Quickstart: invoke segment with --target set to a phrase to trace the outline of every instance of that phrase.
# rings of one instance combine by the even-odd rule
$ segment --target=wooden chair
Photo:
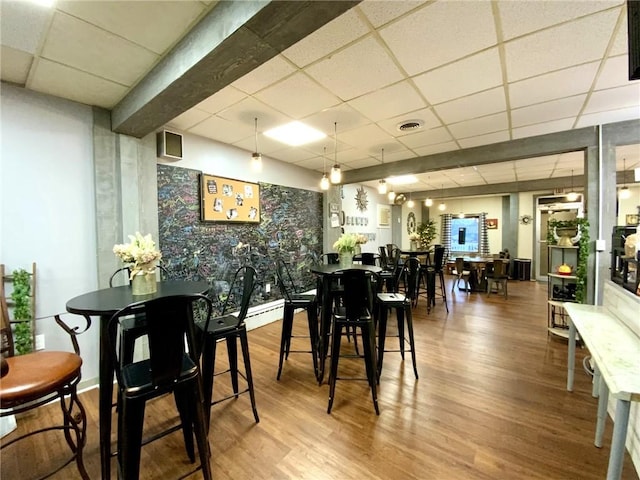
[[[62,424],[43,428],[19,436],[1,445],[0,449],[4,449],[24,439],[40,433],[56,430],[62,430],[66,441],[70,448],[72,455],[66,462],[58,466],[50,473],[39,478],[47,478],[56,473],[73,461],[75,461],[81,479],[90,479],[84,464],[83,456],[86,439],[86,415],[85,410],[77,395],[77,386],[81,379],[81,370],[82,360],[76,336],[86,331],[91,324],[90,317],[85,317],[86,325],[83,329],[68,326],[57,314],[52,318],[70,337],[73,348],[73,353],[62,351],[39,351],[17,356],[9,356],[4,367],[0,384],[0,417],[27,412],[53,401],[59,401],[63,419]],[[9,321],[5,297],[0,297],[1,306],[0,311],[3,325]],[[7,336],[11,337],[11,329],[3,330],[3,339]]]
[[[469,279],[471,272],[470,270],[465,270],[464,265],[464,257],[457,257],[455,261],[455,268],[452,272],[456,277],[452,285],[452,293],[459,284],[460,280],[463,280],[465,285],[465,290],[469,295],[470,291]]]
[[[276,262],[276,271],[279,287],[284,299],[283,321],[279,357],[279,363],[277,375],[277,380],[281,379],[280,378],[283,366],[283,360],[288,358],[290,353],[311,353],[314,371],[317,379],[319,374],[318,367],[318,302],[316,294],[306,294],[300,292],[292,277],[287,264],[279,258]],[[310,350],[291,350],[291,344],[292,338],[302,338],[301,336],[295,336],[292,334],[294,315],[296,309],[303,309],[307,311],[308,331],[308,335],[303,337],[309,339],[310,343]]]
[[[118,387],[118,452],[119,478],[137,480],[139,476],[141,446],[182,428],[186,450],[191,462],[195,462],[193,435],[195,433],[203,478],[211,480],[210,452],[207,436],[208,430],[203,406],[202,383],[200,368],[200,344],[194,320],[194,311],[203,311],[204,322],[202,330],[206,331],[211,317],[212,303],[206,295],[195,294],[164,297],[134,303],[114,313],[108,324],[108,336],[111,353],[116,360],[114,364]],[[138,362],[124,363],[119,357],[118,341],[121,318],[143,311],[146,319],[150,353],[149,358]],[[167,429],[143,442],[143,429],[146,402],[168,393],[173,393],[182,424]]]
[[[487,292],[487,296],[491,295],[492,291],[495,286],[496,293],[501,290],[506,300],[508,297],[508,277],[507,270],[508,262],[502,259],[499,259],[489,263],[486,266]]]

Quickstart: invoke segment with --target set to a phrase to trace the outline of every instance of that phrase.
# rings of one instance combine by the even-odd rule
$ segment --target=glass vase
[[[135,275],[131,281],[132,291],[132,295],[147,295],[157,292],[157,286],[156,275],[155,270],[152,272],[141,272]]]
[[[353,264],[353,254],[350,252],[342,252],[344,253],[340,253],[339,257],[340,267],[343,268],[350,268]]]

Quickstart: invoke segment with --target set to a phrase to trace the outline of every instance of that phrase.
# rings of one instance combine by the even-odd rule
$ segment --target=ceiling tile
[[[620,0],[605,1],[601,0],[594,1],[586,0],[579,1],[550,1],[546,2],[528,1],[498,1],[498,9],[500,13],[503,35],[506,40],[571,20],[602,10],[617,6],[620,8]]]
[[[296,69],[287,61],[283,57],[279,55],[264,63],[234,82],[232,86],[249,94],[253,94],[258,91],[272,84],[293,73]]]
[[[0,77],[3,81],[10,82],[21,85],[25,85],[29,71],[29,70],[33,61],[33,55],[24,51],[14,49],[10,47],[2,45],[0,52]]]
[[[170,121],[167,125],[183,130],[187,130],[195,125],[200,122],[211,116],[211,114],[202,110],[196,108],[192,108]]]
[[[355,9],[351,9],[290,47],[283,52],[284,56],[300,67],[303,67],[354,41],[365,34],[369,33],[369,28],[360,18]]]
[[[438,105],[433,107],[443,121],[448,124],[483,116],[494,113],[500,112],[506,110],[505,92],[503,87],[499,87],[487,91],[471,95]]]
[[[379,30],[381,36],[407,73],[412,76],[437,67],[496,44],[497,42],[490,2],[451,2],[443,1],[430,4],[399,20]],[[419,43],[423,47],[417,47],[417,38]]]
[[[522,138],[556,132],[572,129],[573,125],[574,119],[562,119],[540,124],[532,125],[513,129],[512,134],[514,139]]]
[[[627,12],[625,7],[622,12],[623,17],[617,26],[618,26],[618,30],[614,33],[615,37],[610,52],[609,50],[609,55],[612,56],[623,54],[628,54],[628,43]]]
[[[486,145],[510,140],[510,136],[509,131],[505,130],[484,135],[480,135],[478,136],[461,139],[458,142],[462,148],[469,148],[482,145]]]
[[[431,104],[437,104],[477,92],[502,85],[502,71],[497,47],[451,64],[413,78],[416,85]],[[473,83],[468,81],[470,75],[474,77]]]
[[[374,121],[382,120],[411,112],[425,107],[425,102],[408,81],[404,81],[362,96],[348,102],[348,104],[370,119]]]
[[[274,157],[282,161],[290,163],[298,163],[304,160],[311,159],[319,155],[301,147],[288,147],[274,152]],[[329,161],[327,158],[327,165],[329,165]]]
[[[413,134],[404,136],[399,138],[399,141],[407,147],[415,151],[417,147],[421,147],[431,145],[442,143],[451,140],[451,135],[444,126],[429,130],[423,130]]]
[[[335,54],[307,68],[307,73],[345,101],[402,80],[403,76],[387,53],[373,36],[368,36],[362,40]],[[363,58],[368,60],[362,63]]]
[[[415,8],[426,3],[426,0],[418,1],[409,0],[397,1],[364,0],[358,7],[363,12],[375,28],[379,27]]]
[[[245,98],[245,94],[232,86],[228,86],[213,95],[199,103],[194,107],[212,114],[215,114]]]
[[[592,62],[587,64],[569,68],[523,80],[509,84],[510,107],[515,108],[588,92],[595,78],[600,62]]]
[[[583,113],[587,114],[636,106],[640,103],[640,82],[632,82],[626,86],[593,92]],[[640,110],[637,111],[640,115]]]
[[[611,32],[619,13],[617,9],[596,14],[526,36],[506,43],[505,48],[508,80],[512,82],[551,71],[596,60],[602,56],[611,38]],[[585,34],[589,34],[589,42],[584,41]]]
[[[127,86],[133,85],[154,63],[158,57],[148,50],[132,43],[122,38],[65,14],[57,12],[54,17],[49,34],[43,48],[42,57]]]
[[[290,122],[290,118],[278,111],[252,97],[246,97],[245,99],[221,111],[217,115],[220,117],[243,126],[249,126],[252,132],[254,131],[255,118],[258,118],[258,131],[261,132],[281,125]]]
[[[304,123],[328,134],[333,134],[334,130],[334,123],[337,123],[338,133],[346,131],[369,124],[372,122],[346,103],[340,104],[320,111],[302,119]]]
[[[265,103],[295,119],[302,118],[315,112],[339,104],[340,100],[319,86],[303,73],[297,73],[280,82],[269,87],[256,94],[255,97]]]
[[[417,155],[422,156],[433,155],[439,153],[447,152],[452,151],[459,150],[458,146],[455,142],[451,141],[452,142],[446,142],[434,145],[431,145],[414,148],[412,149]]]
[[[637,104],[636,106],[616,110],[612,110],[589,114],[585,114],[581,115],[576,125],[576,128],[587,126],[598,125],[636,119],[640,118],[640,108]]]
[[[40,58],[34,67],[29,87],[36,91],[53,95],[89,105],[94,105],[108,109],[112,108],[123,97],[127,90],[124,86],[84,72]]]
[[[215,116],[212,116],[188,130],[188,132],[205,137],[224,143],[232,144],[253,134],[254,129],[253,125],[244,125]]]
[[[370,124],[365,126],[350,130],[343,133],[338,132],[338,136],[339,140],[351,146],[362,145],[381,145],[392,140],[392,137],[390,136],[376,124]],[[374,150],[378,150],[376,147]]]
[[[39,5],[32,2],[20,1],[3,1],[0,5],[0,40],[3,45],[32,54],[36,53],[53,14],[53,9]]]
[[[449,129],[454,137],[458,139],[461,138],[476,136],[504,130],[508,128],[508,121],[506,112],[504,112],[487,116],[450,125]]]
[[[308,169],[316,170],[319,172],[323,172],[323,161],[321,157],[317,156],[311,158],[300,161],[295,163],[295,165]],[[318,182],[320,182],[322,175],[318,175]],[[326,168],[329,169],[328,165]]]
[[[399,131],[398,126],[409,121],[415,120],[423,122],[423,129],[432,129],[443,126],[440,120],[436,117],[431,108],[426,108],[415,111],[386,120],[378,121],[378,125],[391,135],[399,137],[415,133],[409,130],[405,131]]]
[[[375,165],[379,165],[379,162],[374,159],[370,157],[366,157],[368,158],[361,158],[363,159],[353,161],[348,163],[348,166],[353,169],[363,168],[370,167]]]
[[[532,124],[540,123],[563,118],[575,118],[583,106],[587,95],[579,95],[572,97],[564,98],[522,108],[513,109],[511,113],[512,126],[514,128]]]
[[[605,62],[604,66],[599,75],[595,88],[595,90],[599,90],[628,85],[630,82],[628,76],[628,63],[629,59],[627,54],[614,57],[609,57]],[[640,84],[637,80],[635,84]]]
[[[266,136],[259,131],[257,141],[257,148],[258,152],[271,156],[282,150],[286,145],[276,140]],[[248,151],[251,152],[256,152],[256,138],[254,132],[252,134],[238,141],[233,143],[233,145]],[[314,144],[307,144],[305,150],[307,150]]]
[[[58,9],[146,48],[157,54],[162,54],[180,38],[206,8],[200,1],[164,1],[160,2],[148,1],[58,1],[56,6]]]

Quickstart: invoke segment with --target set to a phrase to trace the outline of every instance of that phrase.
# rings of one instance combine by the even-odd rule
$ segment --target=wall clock
[[[355,198],[357,208],[362,212],[366,211],[368,203],[367,194],[363,186],[362,186],[357,189],[357,190]]]
[[[531,215],[524,215],[520,217],[520,223],[524,225],[528,225],[531,223],[532,219]]]
[[[410,234],[415,232],[416,230],[416,218],[414,212],[410,212],[408,215],[407,220],[407,233]]]

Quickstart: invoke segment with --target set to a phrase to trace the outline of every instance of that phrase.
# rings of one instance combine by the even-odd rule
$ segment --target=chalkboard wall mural
[[[166,165],[158,165],[158,193],[159,245],[163,255],[163,264],[174,278],[205,279],[210,283],[219,308],[229,292],[229,285],[237,268],[245,264],[255,266],[259,283],[251,303],[255,305],[275,300],[282,297],[275,283],[274,261],[279,257],[288,262],[298,284],[310,288],[315,287],[315,279],[308,269],[322,254],[322,193],[270,184],[260,183],[260,224],[219,224],[205,223],[200,221],[199,171]],[[266,283],[271,285],[271,291],[266,293]]]

